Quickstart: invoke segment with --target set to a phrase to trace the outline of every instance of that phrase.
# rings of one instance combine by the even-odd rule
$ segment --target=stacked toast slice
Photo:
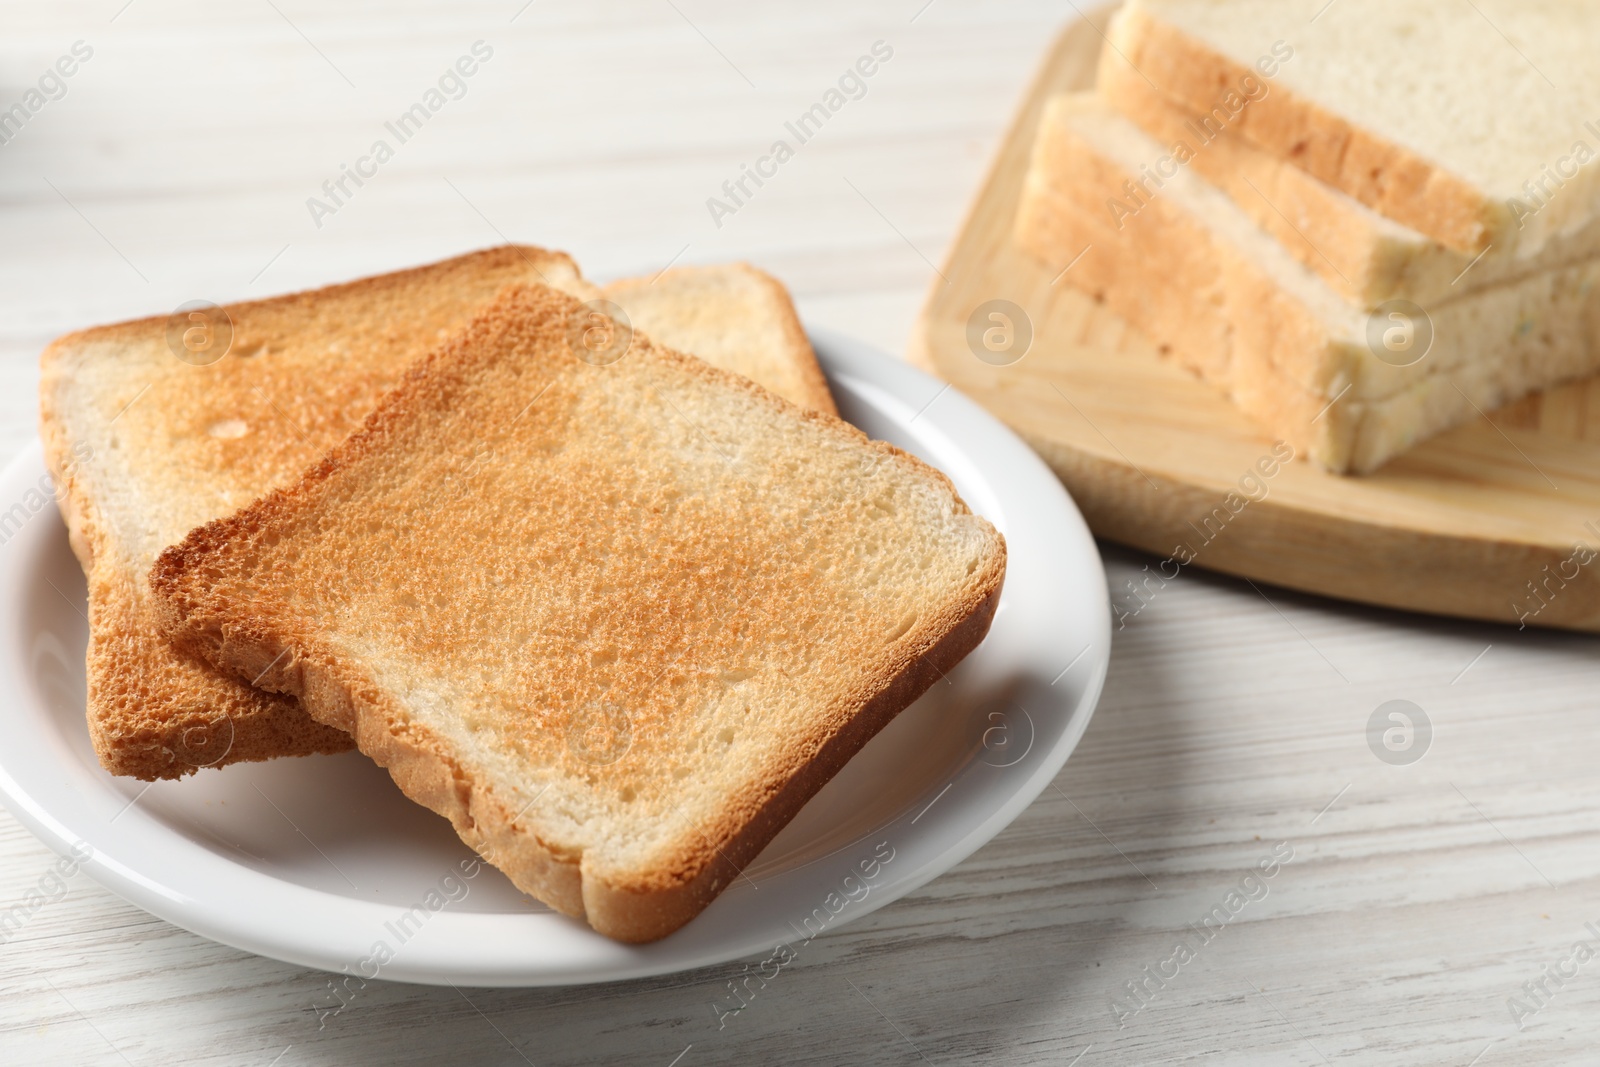
[[[43,356],[42,428],[72,539],[90,577],[89,732],[107,769],[152,780],[245,760],[360,748],[528,893],[622,941],[653,941],[693,918],[868,739],[984,638],[1006,568],[1003,538],[965,507],[944,475],[842,423],[784,287],[748,265],[685,268],[597,290],[565,255],[512,246],[329,289],[204,312],[200,327],[153,318],[61,338]],[[227,338],[199,359],[181,331],[199,327]]]
[[[228,514],[274,487],[288,483],[356,428],[410,365],[460,331],[509,284],[545,283],[589,301],[603,298],[566,255],[529,247],[506,246],[352,283],[224,308],[202,328],[226,331],[221,354],[190,355],[174,338],[172,318],[147,319],[71,333],[50,345],[41,359],[41,433],[75,550],[88,575],[91,630],[87,663],[90,735],[103,765],[113,773],[147,779],[181,777],[205,766],[349,749],[349,736],[309,719],[290,698],[263,691],[175,651],[155,633],[146,579],[160,551],[200,524]],[[610,290],[671,343],[763,382],[795,402],[832,413],[833,404],[783,286],[752,267],[684,267],[656,278],[614,283]],[[731,323],[742,343],[727,343]]]

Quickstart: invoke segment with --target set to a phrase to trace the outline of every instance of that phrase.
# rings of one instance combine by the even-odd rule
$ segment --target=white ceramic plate
[[[93,756],[84,721],[85,584],[48,490],[37,444],[0,474],[0,684],[9,697],[0,724],[0,791],[14,815],[57,851],[92,849],[83,869],[95,880],[153,914],[216,941],[297,964],[403,981],[501,986],[566,984],[647,976],[771,952],[781,943],[802,954],[807,939],[874,911],[940,875],[995,836],[1052,781],[1085,729],[1107,672],[1110,642],[1106,581],[1091,534],[1055,477],[1008,429],[950,387],[847,338],[822,333],[812,338],[845,419],[946,471],[970,506],[1002,529],[1009,547],[1008,575],[991,633],[977,651],[885,729],[818,794],[727,891],[691,924],[662,941],[641,948],[614,943],[526,898],[487,865],[469,878],[471,854],[442,819],[404,799],[381,769],[354,753],[203,770],[185,780],[148,785],[106,775]]]

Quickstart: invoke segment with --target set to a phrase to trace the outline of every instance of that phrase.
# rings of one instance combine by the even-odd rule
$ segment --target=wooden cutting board
[[[1110,590],[1119,613],[1133,613],[1191,565],[1319,594],[1386,606],[1507,623],[1600,631],[1600,379],[1535,395],[1431,440],[1365,477],[1333,476],[1303,461],[1277,464],[1272,442],[1218,394],[1160,355],[1136,330],[1059,278],[1068,264],[1040,264],[1012,245],[1010,230],[1041,106],[1052,94],[1091,87],[1104,13],[1067,29],[1051,49],[933,288],[911,343],[910,357],[977,400],[1021,434],[1056,471],[1099,536],[1157,554],[1134,587]],[[969,325],[1005,330],[990,301],[1008,301],[1024,310],[1033,337],[1021,360],[1001,367],[977,358],[984,344],[969,342]],[[991,343],[1018,352],[1022,333],[1000,334]]]

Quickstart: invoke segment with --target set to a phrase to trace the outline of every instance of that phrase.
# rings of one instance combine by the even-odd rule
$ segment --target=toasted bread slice
[[[742,374],[797,405],[836,416],[837,409],[786,288],[773,277],[744,263],[673,268],[654,278],[627,279],[604,286],[604,296],[623,308],[632,325],[663,345],[698,356],[715,366]]]
[[[87,571],[91,625],[87,658],[89,731],[101,763],[113,773],[147,779],[178,777],[203,766],[348,749],[349,737],[306,716],[287,698],[262,692],[174,651],[159,637],[149,605],[148,574],[159,552],[196,526],[231,512],[275,486],[288,483],[356,428],[409,365],[461,329],[508,284],[544,280],[586,297],[596,295],[567,256],[532,248],[502,247],[411,270],[300,294],[229,306],[210,328],[232,331],[231,348],[217,361],[194,366],[181,338],[189,322],[155,318],[86,330],[58,339],[41,358],[41,436],[75,551]],[[225,348],[225,331],[212,339]]]
[[[417,366],[360,430],[294,485],[196,531],[164,553],[150,576],[168,635],[186,650],[299,699],[313,718],[350,733],[410,797],[449,818],[459,835],[531,894],[620,941],[645,942],[669,934],[697,914],[856,750],[984,637],[998,599],[1006,562],[1002,536],[965,507],[944,475],[832,418],[799,409],[742,379],[634,336],[630,348],[598,357],[580,345],[586,308],[547,286],[510,291],[461,337]]]
[[[90,730],[107,770],[143,778],[176,777],[206,766],[350,748],[351,742],[305,716],[290,698],[250,690],[228,673],[176,653],[156,635],[144,604],[148,571],[157,551],[204,521],[227,514],[273,486],[286,483],[354,428],[410,363],[460,328],[505,285],[545,279],[587,299],[600,297],[561,254],[507,246],[409,271],[261,303],[228,307],[234,333],[233,349],[214,366],[193,367],[175,357],[166,343],[167,320],[148,320],[74,334],[53,344],[43,358],[43,434],[51,469],[67,490],[63,500],[74,545],[91,574]],[[689,351],[705,350],[716,365],[751,378],[796,402],[832,413],[832,399],[782,285],[751,267],[688,268],[612,286],[642,312],[640,317]],[[131,445],[114,470],[91,460],[97,453],[86,424],[130,426]],[[148,528],[149,516],[104,489],[118,483],[157,505],[158,528]],[[134,418],[135,408],[153,402],[145,420]],[[331,364],[322,356],[343,349],[345,357]]]

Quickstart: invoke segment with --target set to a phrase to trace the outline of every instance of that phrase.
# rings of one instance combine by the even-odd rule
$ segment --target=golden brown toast
[[[187,651],[298,699],[316,720],[350,733],[411,798],[448,817],[460,836],[531,894],[613,938],[640,943],[662,937],[692,919],[865,742],[983,639],[1004,581],[1005,542],[990,524],[969,512],[943,474],[833,418],[796,408],[743,379],[635,336],[626,352],[599,360],[576,344],[585,307],[556,289],[530,285],[507,293],[462,336],[415,367],[359,431],[293,485],[198,530],[162,554],[151,579],[168,635]]]
[[[154,634],[146,604],[146,577],[158,551],[204,521],[227,514],[276,485],[286,484],[356,427],[408,365],[460,329],[507,284],[544,280],[586,299],[599,298],[567,256],[529,247],[506,246],[399,273],[225,309],[234,334],[229,351],[211,365],[193,366],[173,353],[167,319],[150,319],[70,334],[48,348],[42,360],[42,431],[75,548],[90,576],[89,725],[98,755],[109,771],[146,779],[181,776],[203,766],[346,749],[351,741],[306,717],[288,697],[254,691],[230,675],[174,652]],[[832,400],[784,287],[763,273],[741,266],[684,268],[612,286],[649,326],[728,370],[747,375],[798,404],[833,412]]]

